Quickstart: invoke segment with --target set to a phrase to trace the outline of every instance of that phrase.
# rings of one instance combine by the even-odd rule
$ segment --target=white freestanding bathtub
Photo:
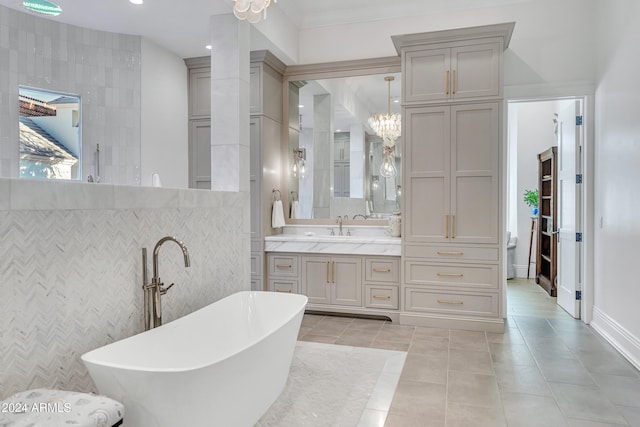
[[[153,329],[86,353],[82,358],[100,393],[122,402],[125,408],[124,427],[172,427],[191,426],[249,427],[254,425],[282,392],[286,382],[307,298],[303,295],[268,292],[239,292],[174,321]]]

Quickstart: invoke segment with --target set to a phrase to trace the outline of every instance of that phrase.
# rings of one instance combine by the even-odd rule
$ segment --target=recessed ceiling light
[[[209,50],[212,50],[212,45],[208,44],[210,45],[206,45],[205,48]]]
[[[304,105],[301,104],[297,107],[301,108],[304,108]]]
[[[399,99],[396,99],[392,102],[396,103],[399,103]]]
[[[137,5],[143,4],[143,0],[129,0],[130,2],[131,3]]]
[[[28,10],[35,12],[53,16],[57,16],[62,13],[62,9],[56,4],[52,2],[44,0],[23,0],[23,7]]]

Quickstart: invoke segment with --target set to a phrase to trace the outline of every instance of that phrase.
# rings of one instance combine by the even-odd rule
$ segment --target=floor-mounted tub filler
[[[222,426],[249,427],[255,424],[281,393],[286,383],[307,298],[301,295],[266,292],[238,292],[175,321],[86,353],[82,358],[100,393],[122,402],[125,408],[125,426],[130,427]]]

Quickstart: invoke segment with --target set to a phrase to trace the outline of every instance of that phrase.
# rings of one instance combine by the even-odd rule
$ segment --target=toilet
[[[73,426],[78,427],[117,427],[123,425],[124,407],[121,403],[107,397],[88,393],[46,389],[34,389],[17,393],[0,402],[0,425],[4,427],[26,427],[30,426],[47,427]]]

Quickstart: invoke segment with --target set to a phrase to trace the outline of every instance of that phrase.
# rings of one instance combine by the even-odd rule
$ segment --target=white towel
[[[299,204],[300,203],[296,200],[293,200],[291,204],[291,209],[290,218],[292,219],[296,219],[300,217]]]
[[[369,202],[370,202],[369,200],[365,200],[365,216],[368,217],[371,215],[370,207]]]
[[[154,173],[153,175],[152,173],[152,186],[155,187],[162,187],[161,181],[160,177],[158,173]]]
[[[285,224],[283,208],[282,201],[277,199],[273,204],[272,215],[272,228],[278,228],[283,227]]]

